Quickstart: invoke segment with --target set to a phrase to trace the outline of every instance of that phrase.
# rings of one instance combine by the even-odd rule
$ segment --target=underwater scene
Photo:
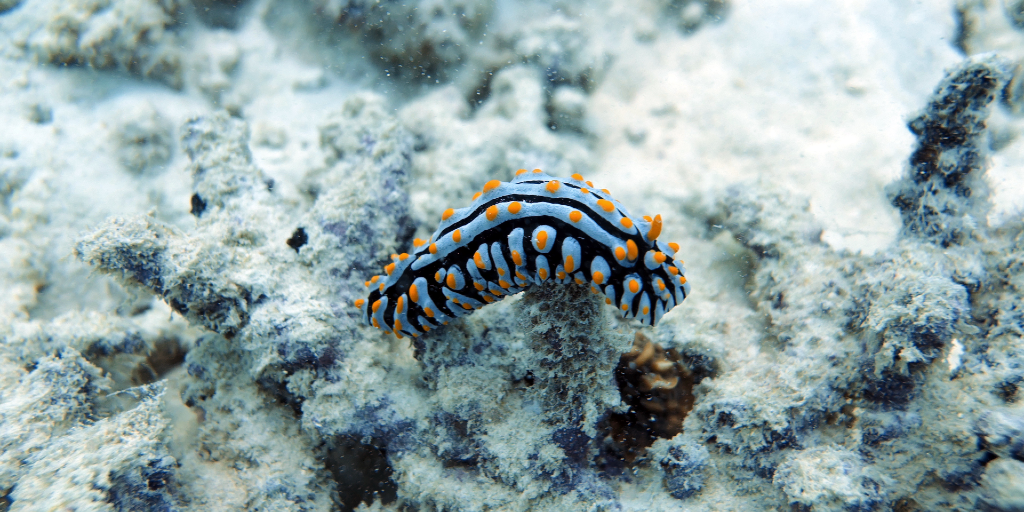
[[[0,511],[579,511],[1022,512],[1024,503],[1024,0],[855,0],[838,2],[726,0],[0,0]]]

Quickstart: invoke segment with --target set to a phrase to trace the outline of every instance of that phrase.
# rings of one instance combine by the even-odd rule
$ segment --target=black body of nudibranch
[[[415,239],[413,254],[392,255],[392,262],[385,266],[385,273],[365,282],[369,295],[354,304],[361,309],[364,321],[389,333],[416,336],[529,286],[548,281],[565,284],[589,285],[594,293],[600,293],[626,317],[654,326],[665,313],[684,300],[690,290],[681,261],[673,259],[680,246],[658,241],[662,223],[660,216],[635,219],[605,190],[596,190],[578,174],[562,182],[537,169],[532,172],[520,169],[511,183],[490,180],[468,208],[444,211],[440,226],[429,240]]]

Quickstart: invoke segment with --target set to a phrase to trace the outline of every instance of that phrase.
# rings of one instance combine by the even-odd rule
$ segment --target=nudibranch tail
[[[680,245],[657,240],[662,230],[662,216],[634,218],[605,189],[597,189],[577,173],[566,179],[556,179],[539,170],[520,169],[511,183],[489,180],[467,208],[444,210],[439,227],[428,241],[415,239],[412,254],[395,254],[383,273],[365,282],[368,297],[356,301],[365,322],[395,335],[419,335],[534,284],[552,281],[563,284],[580,283],[605,296],[605,302],[616,307],[625,318],[632,318],[654,326],[664,314],[683,301],[690,291],[682,261],[674,259]]]

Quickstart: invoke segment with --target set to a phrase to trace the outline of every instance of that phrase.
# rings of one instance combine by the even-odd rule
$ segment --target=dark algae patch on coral
[[[1004,68],[989,62],[978,61],[962,67],[944,78],[926,107],[908,123],[909,128],[918,138],[906,176],[886,187],[891,202],[901,213],[903,228],[910,236],[918,236],[944,247],[965,242],[972,234],[975,223],[983,223],[988,206],[989,186],[984,178],[989,144],[986,123],[994,100],[1000,95],[1010,76]]]

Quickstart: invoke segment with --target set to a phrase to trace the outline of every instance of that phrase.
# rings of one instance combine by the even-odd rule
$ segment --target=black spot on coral
[[[1022,380],[1022,377],[1018,375],[999,382],[995,387],[995,394],[1005,402],[1009,404],[1015,403],[1018,399],[1019,385]]]
[[[783,449],[792,448],[800,448],[800,444],[795,431],[791,428],[786,427],[781,430],[770,430],[764,434],[765,445],[758,450],[760,452],[775,452]]]
[[[142,473],[146,480],[147,488],[152,491],[156,491],[165,487],[169,484],[173,474],[173,466],[171,459],[155,459],[150,461],[146,468],[143,468]]]
[[[192,195],[190,200],[191,206],[190,213],[197,217],[201,217],[202,213],[206,210],[207,204],[198,193]]]
[[[942,326],[937,327],[929,325],[918,329],[915,329],[908,333],[910,339],[916,348],[921,351],[926,360],[929,362],[940,355],[942,349],[945,345],[944,339],[948,334],[948,329],[942,329]]]
[[[772,301],[772,308],[777,310],[781,310],[787,308],[788,304],[785,300],[785,294],[782,290],[775,295]]]
[[[287,241],[288,246],[292,248],[297,252],[298,252],[300,248],[306,244],[308,240],[308,236],[303,228],[299,227],[294,231],[292,235]]]

